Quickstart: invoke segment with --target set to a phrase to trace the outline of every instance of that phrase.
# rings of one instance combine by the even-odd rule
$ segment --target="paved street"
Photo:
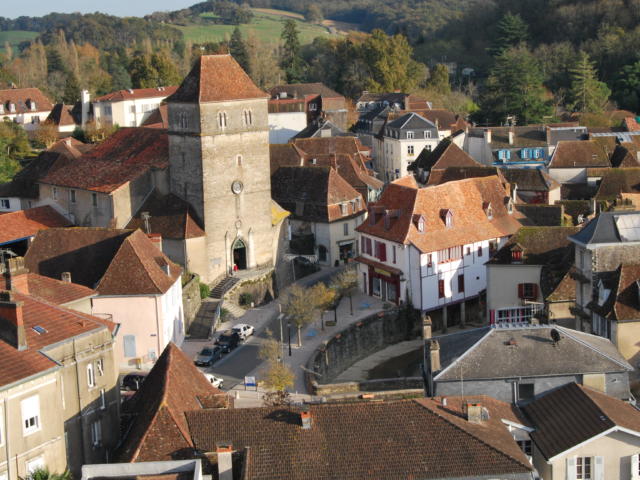
[[[267,336],[267,330],[271,331],[275,338],[280,339],[280,322],[278,318],[278,299],[266,305],[249,310],[242,318],[233,322],[253,325],[257,332],[243,344],[210,367],[202,369],[224,379],[223,390],[234,390],[240,398],[235,401],[240,406],[251,406],[259,403],[263,392],[245,391],[244,376],[255,376],[259,382],[262,376],[262,361],[258,356],[260,344]],[[311,354],[323,340],[330,338],[348,325],[382,309],[382,302],[358,292],[353,297],[354,316],[350,315],[350,303],[348,298],[343,299],[337,311],[338,325],[331,327],[326,326],[322,332],[319,319],[302,330],[302,348],[297,347],[297,333],[295,327],[291,326],[291,358],[288,354],[288,343],[287,326],[283,324],[284,349],[285,361],[291,365],[296,375],[294,392],[305,394],[303,366]],[[339,268],[326,268],[297,282],[306,286],[327,280],[339,270]],[[211,343],[207,341],[197,340],[186,340],[181,347],[189,356],[194,357],[203,346]],[[220,326],[219,331],[231,327],[233,323],[229,322]],[[333,312],[326,312],[325,320],[333,319]]]

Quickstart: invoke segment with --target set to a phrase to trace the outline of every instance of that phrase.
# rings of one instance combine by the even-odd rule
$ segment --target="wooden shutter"
[[[604,457],[602,456],[597,456],[595,457],[594,458],[594,474],[593,476],[594,480],[605,480],[604,469]]]
[[[524,298],[524,285],[525,284],[522,283],[518,284],[518,298]]]
[[[380,243],[380,259],[381,261],[385,261],[387,260],[386,251],[386,244],[384,243]]]
[[[576,466],[576,457],[571,457],[566,459],[566,480],[576,480],[577,475]]]
[[[636,454],[631,456],[630,463],[630,476],[631,480],[640,480],[640,454]]]
[[[361,239],[361,251],[362,253],[366,253],[366,240],[364,236],[362,236]]]
[[[444,296],[444,280],[438,280],[438,292],[439,298],[443,298]]]

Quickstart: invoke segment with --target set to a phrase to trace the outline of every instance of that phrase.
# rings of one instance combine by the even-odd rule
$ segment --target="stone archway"
[[[239,270],[243,270],[247,269],[247,247],[242,239],[239,238],[235,240],[232,246],[232,259],[233,263],[237,268]]]

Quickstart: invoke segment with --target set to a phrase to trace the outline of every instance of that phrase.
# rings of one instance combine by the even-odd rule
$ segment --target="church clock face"
[[[240,180],[236,180],[232,183],[231,188],[232,192],[236,195],[241,193],[243,189],[243,185],[241,181]]]

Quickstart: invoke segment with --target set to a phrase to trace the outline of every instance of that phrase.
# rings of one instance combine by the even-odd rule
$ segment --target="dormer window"
[[[511,252],[511,262],[514,263],[522,263],[523,253],[522,249],[518,248],[514,248]]]
[[[418,220],[417,225],[418,230],[420,233],[424,233],[425,229],[425,221],[423,216],[420,216]]]
[[[346,202],[344,202],[340,204],[341,211],[341,215],[344,216],[346,216],[348,212],[348,206]]]
[[[490,202],[484,202],[483,205],[483,209],[488,219],[491,220],[493,219],[493,210]]]
[[[356,198],[356,207],[358,211],[360,210],[362,205],[362,201],[361,197],[357,197],[359,198]]]
[[[8,105],[10,114],[11,113],[15,113],[16,109],[16,107],[15,103],[10,103],[9,101]]]
[[[513,200],[510,198],[512,197],[505,197],[505,201],[506,207],[508,214],[512,214],[513,212]]]
[[[2,104],[0,104],[0,114],[4,114],[4,105]]]
[[[414,132],[412,131],[407,131],[407,139],[414,139]]]
[[[445,209],[441,210],[441,217],[445,224],[446,228],[451,228],[453,225],[453,214],[451,210],[449,209]]]
[[[425,131],[424,132],[424,138],[428,139],[431,138],[431,131],[427,130]]]
[[[36,104],[35,102],[31,100],[30,103],[30,107],[31,111],[36,111]]]

